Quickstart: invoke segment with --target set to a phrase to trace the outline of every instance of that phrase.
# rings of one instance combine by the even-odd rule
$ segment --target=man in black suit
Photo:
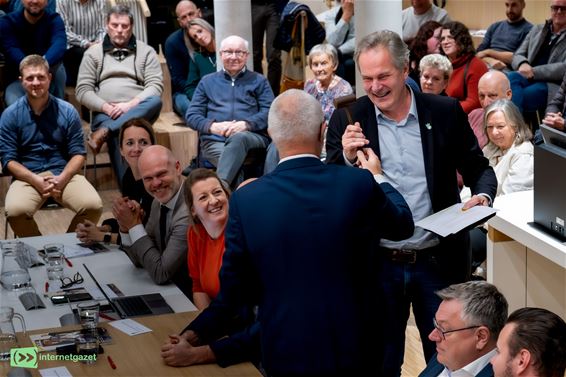
[[[402,239],[412,234],[414,228],[408,205],[389,183],[377,184],[369,171],[334,165],[324,165],[319,159],[325,127],[321,106],[313,97],[300,90],[287,90],[274,101],[269,112],[269,133],[280,153],[281,161],[274,171],[237,190],[231,197],[229,218],[226,230],[226,248],[220,273],[220,293],[207,309],[189,325],[184,338],[197,344],[209,342],[220,335],[218,329],[233,316],[234,309],[246,304],[257,304],[263,367],[269,376],[349,376],[379,373],[381,352],[375,352],[374,344],[381,336],[375,317],[379,315],[374,290],[375,270],[371,261],[375,255],[375,245],[381,237]],[[374,152],[358,151],[358,157],[362,165],[379,177],[381,171]]]
[[[471,187],[473,196],[465,205],[466,209],[476,205],[489,205],[495,196],[497,184],[495,175],[481,151],[460,105],[453,98],[413,92],[405,83],[408,72],[409,51],[398,35],[390,31],[380,31],[364,37],[357,46],[355,57],[367,96],[362,97],[348,108],[355,124],[350,123],[345,109],[336,111],[331,119],[327,137],[327,159],[329,163],[353,165],[357,164],[357,149],[369,147],[379,156],[385,180],[397,188],[410,205],[414,222],[459,202],[456,170],[460,171],[466,186]],[[403,360],[406,324],[411,304],[423,343],[425,357],[428,362],[435,350],[434,344],[426,339],[433,328],[432,319],[440,301],[434,292],[451,284],[465,281],[469,275],[470,267],[469,239],[467,230],[443,239],[421,228],[417,228],[409,239],[398,242],[382,239],[379,248],[380,283],[375,289],[384,289],[385,299],[383,307],[386,350],[383,376],[399,376]]]

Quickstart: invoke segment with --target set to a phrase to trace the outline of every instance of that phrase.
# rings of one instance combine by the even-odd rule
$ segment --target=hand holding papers
[[[462,211],[463,203],[458,203],[454,205],[421,220],[415,223],[415,225],[435,233],[442,237],[445,237],[451,234],[454,234],[464,229],[486,221],[495,214],[497,210],[491,207],[485,206],[475,206]]]

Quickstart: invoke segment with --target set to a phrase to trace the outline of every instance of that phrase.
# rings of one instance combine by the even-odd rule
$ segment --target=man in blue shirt
[[[2,170],[11,174],[14,178],[6,196],[5,205],[8,220],[16,237],[41,236],[33,215],[43,204],[50,197],[63,206],[73,211],[75,215],[66,232],[74,232],[77,224],[86,219],[96,223],[100,218],[102,211],[102,201],[93,186],[81,175],[77,174],[84,164],[86,152],[80,118],[77,111],[68,103],[49,94],[48,90],[51,80],[48,62],[43,57],[36,55],[29,55],[20,62],[21,83],[26,94],[5,110],[0,120],[0,149],[2,153]]]
[[[5,101],[8,106],[12,104],[25,93],[18,79],[17,68],[24,57],[31,54],[37,54],[43,56],[49,64],[54,77],[49,91],[59,98],[63,98],[66,78],[65,70],[62,63],[67,43],[64,23],[59,14],[47,9],[48,0],[22,0],[24,10],[14,11],[0,18],[0,48],[5,56],[8,69],[6,82],[10,82],[5,93]]]
[[[262,75],[248,70],[245,65],[249,50],[247,41],[238,36],[229,36],[221,42],[220,53],[224,69],[206,76],[199,82],[186,116],[187,125],[199,132],[203,157],[216,166],[218,176],[230,185],[238,185],[236,178],[250,149],[266,149],[270,141],[267,135],[267,115],[274,96],[267,80]]]
[[[532,24],[523,17],[523,11],[525,7],[525,0],[506,0],[505,3],[507,19],[494,23],[488,28],[486,33],[482,42],[478,47],[476,56],[484,61],[489,66],[495,69],[502,70],[510,67],[513,56],[513,54],[520,45],[532,27]]]

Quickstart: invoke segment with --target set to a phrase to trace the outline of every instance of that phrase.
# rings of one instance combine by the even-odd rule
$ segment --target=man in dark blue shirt
[[[33,215],[50,196],[60,204],[74,212],[75,216],[68,228],[67,232],[74,232],[77,225],[86,218],[96,224],[102,212],[102,201],[93,186],[81,175],[77,174],[84,164],[86,151],[80,118],[77,111],[68,103],[49,94],[48,90],[51,80],[48,63],[42,56],[30,55],[22,60],[20,66],[21,84],[26,94],[5,110],[0,120],[0,149],[2,153],[2,170],[11,174],[14,178],[5,199],[5,208],[10,225],[16,237],[41,236]]]
[[[0,18],[0,49],[4,53],[8,69],[7,82],[11,82],[5,90],[5,101],[8,106],[14,103],[17,99],[25,94],[24,90],[18,79],[17,68],[24,57],[31,54],[37,54],[44,57],[51,67],[51,73],[54,77],[49,91],[59,98],[63,98],[66,78],[65,72],[62,62],[67,43],[64,23],[58,13],[48,10],[48,0],[22,0],[23,10],[16,10]]]

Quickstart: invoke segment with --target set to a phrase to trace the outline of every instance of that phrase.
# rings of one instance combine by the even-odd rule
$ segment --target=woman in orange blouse
[[[188,261],[189,273],[193,283],[193,300],[196,307],[200,310],[204,310],[217,295],[220,287],[219,275],[224,249],[224,233],[228,217],[229,201],[230,191],[223,185],[215,172],[207,169],[194,169],[184,183],[185,198],[190,214],[190,225],[187,232],[188,248]]]

